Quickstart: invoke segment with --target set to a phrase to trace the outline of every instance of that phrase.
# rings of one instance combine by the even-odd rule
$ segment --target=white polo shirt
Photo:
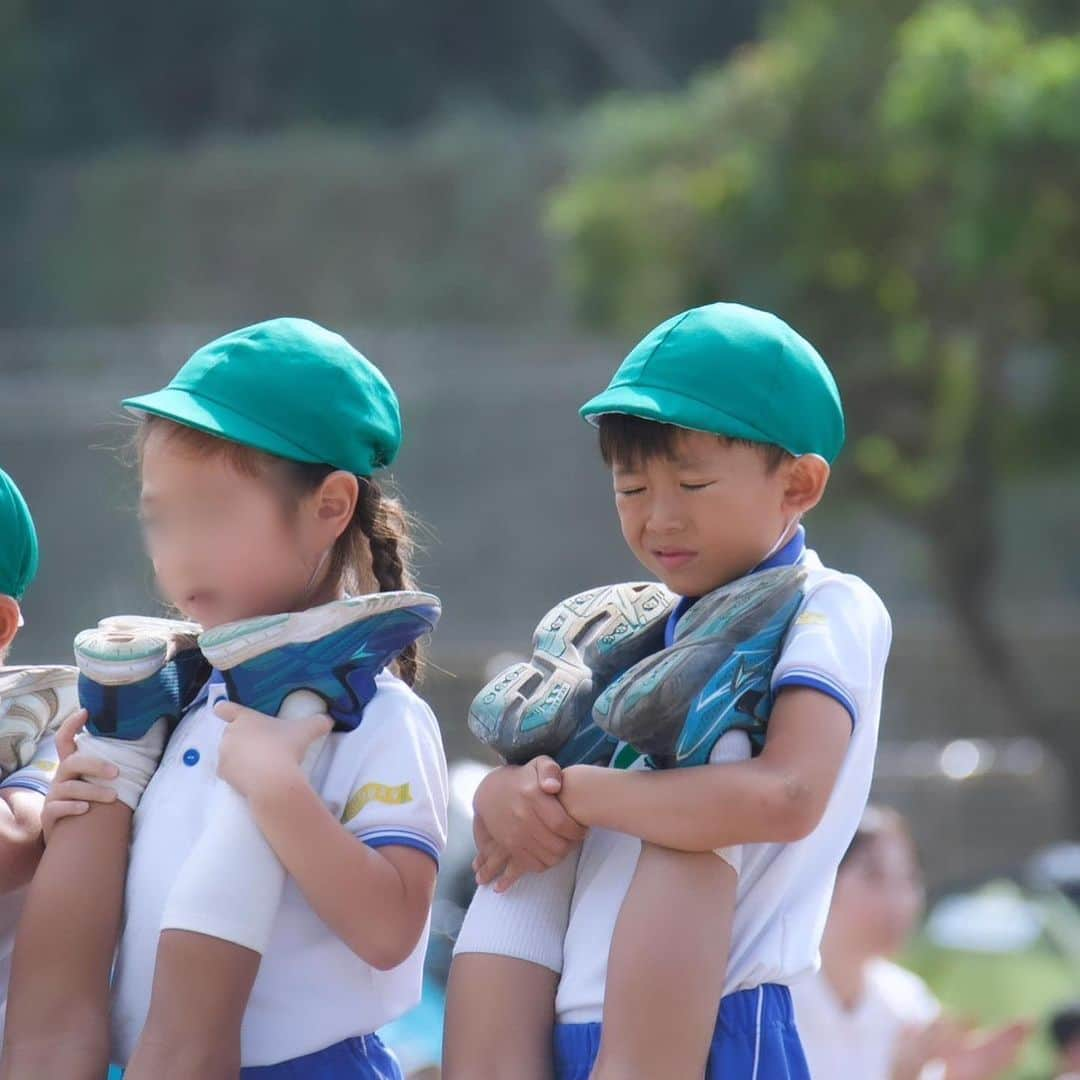
[[[890,1080],[893,1057],[903,1030],[907,1025],[924,1025],[940,1015],[940,1006],[927,986],[917,975],[881,958],[867,966],[862,996],[852,1009],[845,1008],[821,971],[795,983],[792,987],[797,1026],[812,1077],[826,1079],[851,1077],[860,1080]],[[940,1071],[930,1067],[922,1073],[922,1080],[939,1075]]]
[[[242,1028],[242,1066],[268,1065],[308,1054],[348,1038],[369,1033],[406,1012],[420,1000],[427,928],[409,958],[391,971],[377,971],[353,953],[314,912],[294,881],[290,879],[249,1001]],[[162,913],[171,887],[204,827],[212,827],[205,813],[217,771],[218,750],[225,723],[212,710],[225,693],[223,684],[215,677],[208,686],[208,697],[194,706],[177,727],[136,811],[125,902],[125,918],[113,980],[113,1057],[118,1064],[129,1060],[147,1015]],[[313,770],[311,783],[343,826],[372,847],[399,845],[423,850],[437,862],[445,846],[448,793],[446,763],[437,722],[428,706],[398,678],[384,671],[376,679],[377,691],[355,731],[331,734]]]
[[[805,548],[801,531],[784,549],[760,568],[795,562],[808,570],[804,599],[785,640],[772,682],[775,691],[790,686],[809,686],[837,699],[853,717],[852,738],[822,821],[808,838],[789,844],[748,844],[722,853],[739,874],[725,994],[769,983],[787,984],[815,968],[837,868],[860,820],[869,792],[878,733],[884,670],[891,641],[891,623],[883,603],[861,579],[825,568],[815,553]],[[490,890],[479,890],[462,929],[457,951],[487,952],[524,958],[562,972],[555,1011],[561,1023],[597,1022],[601,1020],[609,948],[616,920],[639,856],[640,841],[623,833],[590,828],[577,860],[572,899],[567,905],[565,871],[527,878],[501,897]],[[535,931],[522,932],[524,927],[542,927],[543,941]],[[630,768],[646,767],[640,758]]]
[[[27,886],[0,895],[0,1041],[3,1035],[6,1001],[16,929],[26,897]],[[41,739],[29,764],[13,772],[0,782],[0,789],[26,789],[43,796],[47,795],[50,783],[59,763],[54,736],[48,735]]]

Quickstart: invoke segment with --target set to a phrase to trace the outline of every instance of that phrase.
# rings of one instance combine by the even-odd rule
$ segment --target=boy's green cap
[[[813,346],[775,315],[737,304],[717,303],[684,311],[655,328],[628,355],[605,390],[582,406],[581,415],[592,422],[605,413],[619,413],[725,436],[778,445],[794,455],[815,453],[832,463],[843,445],[845,429],[840,394],[828,368]]]
[[[197,350],[163,390],[123,401],[125,409],[156,415],[290,460],[325,464],[366,477],[395,458],[401,442],[401,422],[397,396],[381,372],[341,336],[303,318],[277,318],[228,333]]]
[[[36,575],[39,559],[38,539],[30,511],[20,491],[10,476],[0,468],[0,593],[20,600]]]

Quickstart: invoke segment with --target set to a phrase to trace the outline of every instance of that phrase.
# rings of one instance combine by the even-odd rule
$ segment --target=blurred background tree
[[[676,310],[719,297],[746,300],[781,312],[819,346],[838,374],[853,421],[842,477],[928,537],[936,570],[936,585],[979,663],[1019,719],[1061,751],[1072,776],[1080,775],[1080,741],[1045,702],[1046,671],[1024,671],[999,629],[992,604],[999,534],[997,495],[1006,474],[1074,462],[1080,454],[1080,42],[1076,7],[1066,3],[939,0],[797,0],[769,22],[763,39],[682,92],[646,98],[622,97],[587,113],[570,177],[555,199],[551,221],[564,240],[567,282],[583,317],[598,327],[642,327]]]

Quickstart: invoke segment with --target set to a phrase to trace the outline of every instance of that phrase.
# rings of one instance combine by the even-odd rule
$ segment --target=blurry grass
[[[1080,995],[1080,973],[1071,972],[1065,960],[1048,946],[1041,944],[1025,952],[998,955],[941,949],[920,938],[905,956],[905,964],[924,978],[949,1012],[986,1024],[995,1024],[1023,1018],[1033,1020],[1038,1027],[1026,1048],[1018,1068],[1008,1076],[1008,1080],[1047,1080],[1052,1074],[1053,1058],[1046,1034],[1047,1021],[1056,1007]]]

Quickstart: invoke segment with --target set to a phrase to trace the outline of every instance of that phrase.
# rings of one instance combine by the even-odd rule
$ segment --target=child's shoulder
[[[428,746],[436,745],[441,753],[442,744],[439,724],[431,707],[415,690],[395,675],[384,670],[376,678],[376,692],[364,708],[361,722],[351,731],[340,736],[341,741],[357,749],[387,742]]]
[[[860,577],[823,564],[815,552],[807,551],[804,565],[808,573],[803,603],[795,623],[814,623],[814,613],[824,619],[842,617],[847,621],[854,620],[869,628],[879,628],[891,635],[891,620],[887,607],[874,589]]]
[[[879,958],[870,963],[866,971],[868,990],[892,1012],[905,1022],[926,1021],[932,1019],[940,1010],[940,1006],[927,984],[915,973],[883,958]]]

